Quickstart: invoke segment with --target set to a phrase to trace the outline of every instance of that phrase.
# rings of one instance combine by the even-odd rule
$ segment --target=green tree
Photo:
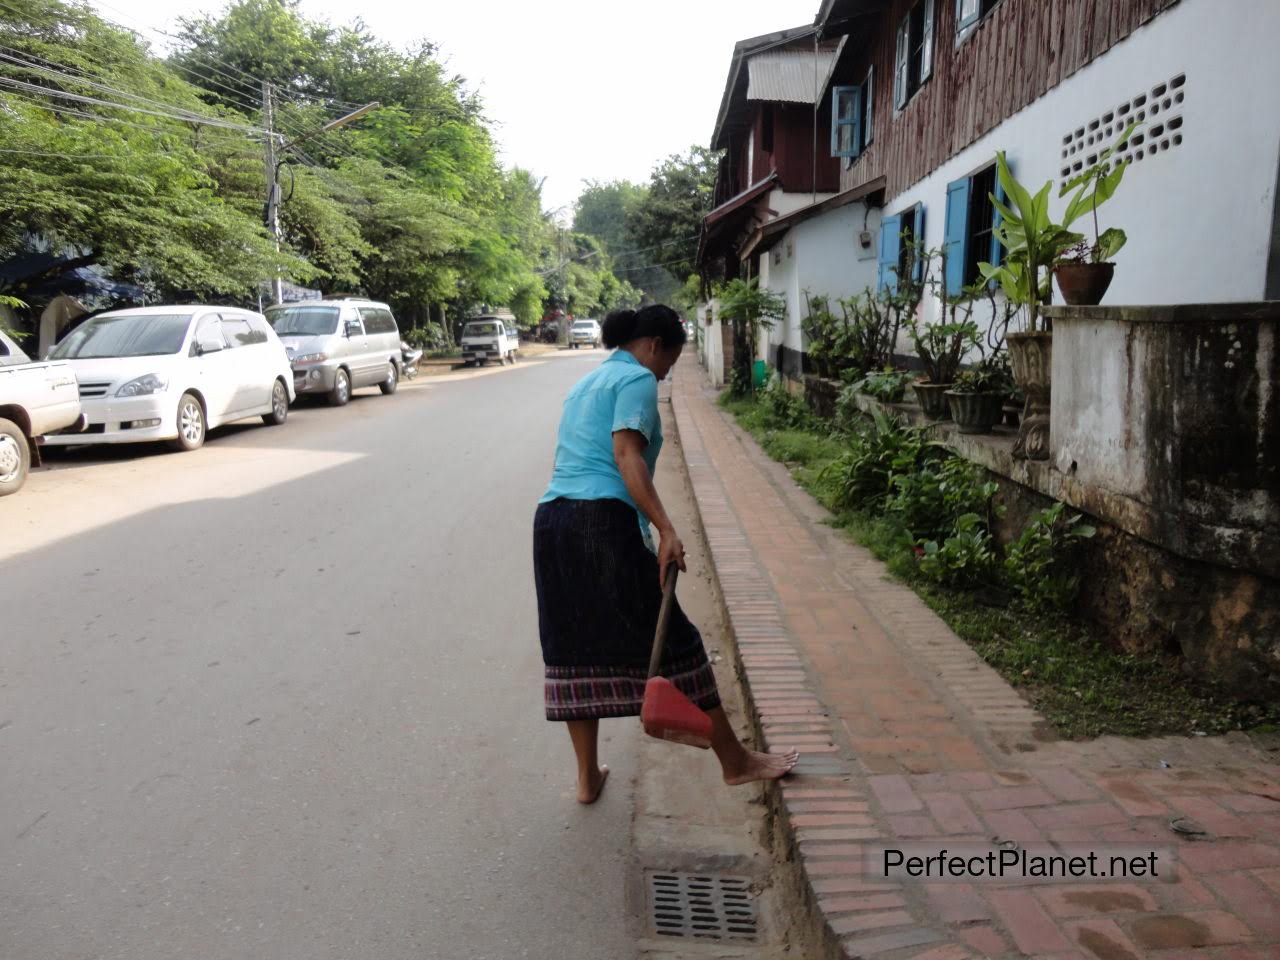
[[[637,250],[643,250],[644,262],[652,265],[632,279],[649,294],[673,300],[688,277],[695,272],[695,261],[703,219],[711,208],[718,165],[717,155],[696,145],[686,155],[672,155],[654,169],[645,197],[630,216],[628,233]]]
[[[36,236],[51,249],[69,253],[71,265],[100,265],[161,295],[246,296],[272,271],[301,281],[315,276],[315,268],[289,250],[277,254],[256,212],[229,200],[218,192],[223,168],[244,161],[246,119],[203,104],[194,90],[152,58],[131,34],[107,24],[88,11],[52,0],[22,0],[21,7],[5,8],[6,47],[19,62],[5,72],[27,87],[0,93],[0,137],[9,152],[0,154],[0,258],[14,256]],[[139,113],[86,101],[89,96],[101,100],[116,98],[138,104]],[[13,289],[26,290],[46,277],[34,274],[20,278]]]

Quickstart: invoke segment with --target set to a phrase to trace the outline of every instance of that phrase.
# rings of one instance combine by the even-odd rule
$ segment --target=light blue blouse
[[[652,476],[663,441],[661,422],[657,404],[657,379],[629,352],[619,349],[573,387],[565,400],[559,429],[554,469],[549,488],[540,503],[558,499],[618,499],[636,508],[641,518],[641,525],[647,535],[648,523],[629,494],[614,458],[613,435],[616,431],[628,429],[639,431],[648,441],[642,455]]]

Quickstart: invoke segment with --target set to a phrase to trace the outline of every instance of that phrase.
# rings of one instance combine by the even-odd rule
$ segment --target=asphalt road
[[[302,405],[281,429],[253,425],[223,430],[195,455],[122,449],[64,454],[0,506],[0,953],[6,959],[233,960],[455,958],[623,958],[634,954],[623,895],[630,808],[624,792],[590,810],[575,805],[567,736],[541,719],[541,671],[530,563],[530,516],[548,477],[562,394],[602,356],[581,351],[475,376],[421,380],[389,399],[365,390],[344,410]],[[638,725],[613,725],[609,751],[624,762],[635,752]]]

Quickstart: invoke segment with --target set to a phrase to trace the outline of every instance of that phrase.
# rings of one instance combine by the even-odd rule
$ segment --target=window
[[[377,307],[363,307],[359,311],[364,323],[366,334],[380,334],[395,333],[397,328],[389,309]]]
[[[226,346],[226,341],[222,331],[221,319],[216,315],[208,315],[200,320],[191,345],[191,356],[198,356],[200,345],[207,343],[221,343]]]
[[[957,10],[957,33],[962,33],[992,11],[1001,0],[956,0]]]
[[[832,112],[832,143],[831,152],[833,157],[856,158],[871,144],[873,137],[873,70],[869,70],[862,84],[835,87],[833,91]]]
[[[933,40],[935,16],[935,0],[919,0],[901,22],[897,32],[895,56],[895,107],[902,109],[931,75],[933,59]]]
[[[180,351],[191,322],[191,314],[122,313],[102,315],[86,321],[68,334],[51,353],[51,359],[86,359],[170,355]],[[220,340],[221,335],[215,327],[209,338]]]
[[[899,278],[910,274],[914,282],[919,283],[923,281],[924,260],[917,256],[917,243],[923,243],[925,223],[923,204],[917,204],[899,214],[881,219],[880,248],[878,262],[878,290],[897,293]]]
[[[224,337],[229,347],[233,348],[258,344],[268,342],[268,337],[266,333],[258,329],[250,322],[250,318],[244,316],[224,314],[222,318],[222,326]]]
[[[996,174],[996,167],[992,165],[968,177],[955,181],[948,185],[944,243],[945,267],[945,291],[948,296],[959,296],[965,288],[982,278],[978,264],[983,261],[995,264],[1003,262],[1005,251],[994,233],[1000,221],[999,212],[991,201],[992,195],[1004,203],[1004,193]]]
[[[337,330],[339,309],[335,307],[322,307],[299,305],[282,306],[267,309],[267,318],[278,335],[313,336],[332,334]]]
[[[840,86],[833,89],[832,130],[831,152],[833,157],[853,158],[860,154],[861,105],[860,88],[856,86]]]

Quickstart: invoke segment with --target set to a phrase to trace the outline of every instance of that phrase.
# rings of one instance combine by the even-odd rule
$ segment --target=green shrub
[[[775,374],[770,379],[761,397],[767,415],[772,425],[776,427],[801,429],[806,428],[817,428],[817,419],[808,407],[803,398],[790,392],[781,376]]]
[[[905,394],[906,388],[914,376],[908,372],[889,368],[881,371],[869,374],[854,384],[856,390],[885,402],[896,403],[901,402]]]
[[[940,448],[928,439],[928,428],[906,426],[897,419],[875,409],[871,422],[851,435],[849,449],[824,471],[824,480],[829,481],[835,510],[872,509],[880,506],[893,491],[893,479],[896,475],[914,472],[925,457]]]
[[[983,469],[960,457],[946,456],[940,459],[926,457],[917,471],[896,475],[892,481],[892,491],[885,503],[885,512],[898,516],[917,540],[940,539],[953,530],[960,517],[970,514],[978,515],[985,523],[990,515],[992,500],[998,488],[996,483],[988,477]]]
[[[836,401],[833,423],[837,431],[847,434],[852,434],[863,428],[866,424],[866,420],[859,402],[859,393],[856,384],[844,387]]]
[[[931,539],[920,544],[918,566],[921,573],[930,580],[946,586],[968,588],[991,582],[997,567],[993,541],[982,516],[970,512],[956,519],[953,531],[941,544]]]
[[[425,326],[403,332],[402,337],[407,343],[428,353],[446,349],[450,346],[443,330],[437,324],[428,324]]]
[[[1066,515],[1066,504],[1058,502],[1034,516],[1017,540],[1008,549],[1004,564],[1006,580],[1027,607],[1040,613],[1062,613],[1070,608],[1078,592],[1080,579],[1074,565],[1081,543],[1096,534],[1096,528],[1084,522],[1080,514]]]

